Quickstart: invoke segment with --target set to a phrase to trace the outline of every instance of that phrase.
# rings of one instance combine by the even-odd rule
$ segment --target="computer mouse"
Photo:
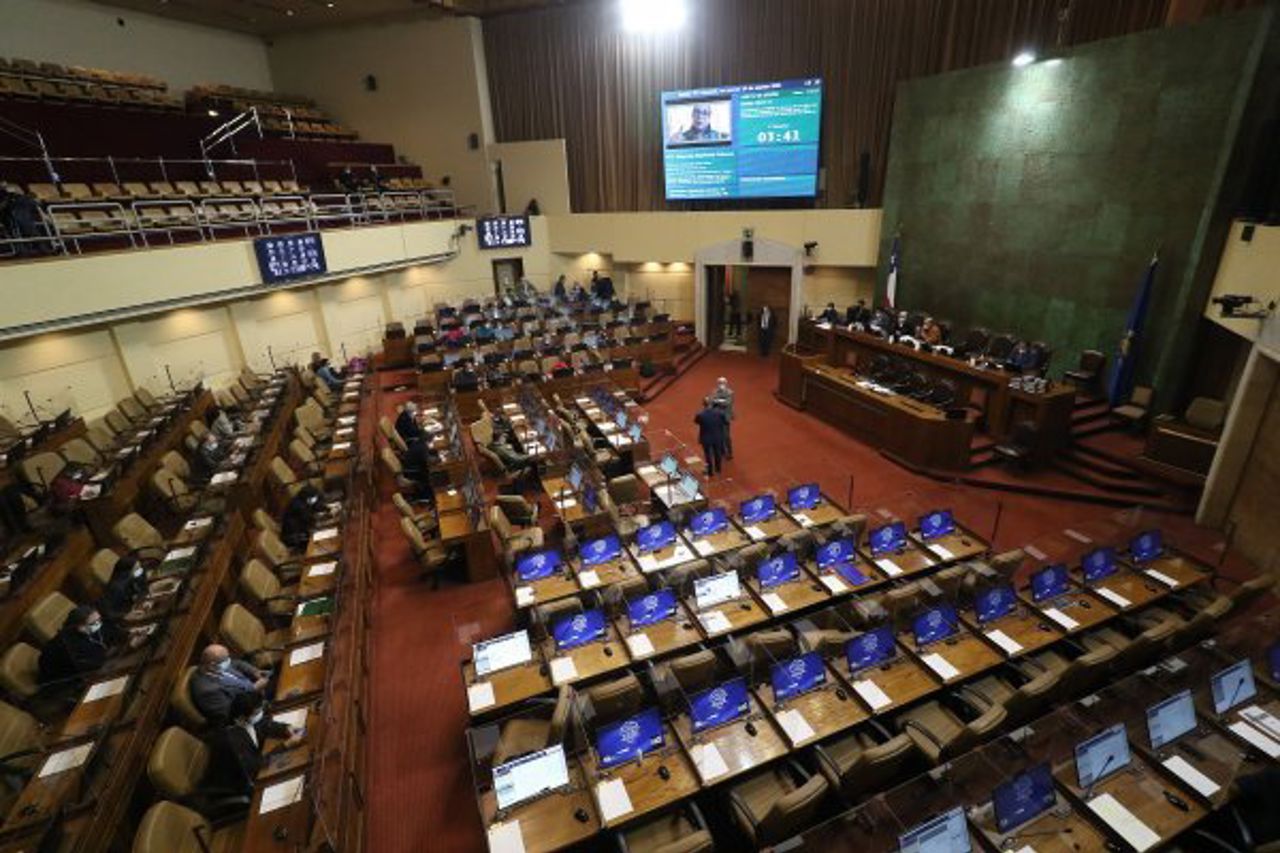
[[[1048,632],[1052,630],[1048,624],[1042,622],[1037,625],[1039,630],[1043,631]]]
[[[1185,812],[1189,812],[1189,806],[1184,800],[1167,790],[1166,789],[1163,793],[1166,800],[1173,806],[1181,811]]]
[[[972,542],[966,538],[961,538],[960,543],[965,546],[971,546]]]
[[[664,781],[669,780],[671,775],[670,771],[666,765],[660,765],[657,772],[660,778]]]
[[[582,823],[585,823],[589,821],[589,815],[585,808],[579,807],[573,813],[576,820]]]
[[[888,661],[883,663],[878,668],[882,671],[886,671],[886,672],[890,670],[892,666],[892,661]]]
[[[287,840],[289,836],[288,828],[283,825],[277,825],[273,832],[273,838],[277,841],[283,842]]]
[[[755,737],[757,734],[757,729],[752,721],[748,721],[745,726],[745,730],[749,736]]]
[[[823,586],[818,583],[811,584],[811,589],[815,592],[823,592]]]
[[[1144,586],[1149,592],[1155,593],[1159,593],[1161,589],[1150,583],[1145,583]]]
[[[945,645],[955,645],[959,640],[955,637],[948,637],[945,641]]]
[[[1091,609],[1091,603],[1086,599],[1081,599],[1077,602],[1079,606],[1084,609]]]
[[[605,645],[603,648],[603,653],[608,657],[612,657],[614,653],[611,646]]]
[[[687,630],[692,629],[692,623],[687,621],[680,623],[682,629]]]
[[[743,602],[740,604],[740,608],[745,611],[751,610],[751,604],[747,602]]]
[[[840,701],[846,701],[848,697],[846,692],[842,688],[838,688],[834,691],[836,698]]]
[[[539,674],[543,675],[547,675],[549,670],[547,663],[541,663],[538,668]]]

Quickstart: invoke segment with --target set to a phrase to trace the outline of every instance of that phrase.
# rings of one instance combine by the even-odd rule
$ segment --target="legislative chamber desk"
[[[954,420],[939,408],[901,395],[883,395],[861,386],[850,370],[809,363],[800,372],[802,387],[799,395],[805,410],[914,467],[942,470],[957,470],[968,467],[975,423],[971,413]]]
[[[971,365],[966,361],[897,344],[872,334],[840,328],[824,328],[810,320],[802,320],[799,325],[798,346],[784,349],[780,371],[779,396],[798,406],[804,395],[799,387],[804,369],[814,363],[865,370],[872,359],[882,354],[906,362],[932,380],[947,379],[956,386],[956,406],[972,406],[981,412],[985,431],[998,440],[1008,439],[1017,423],[1027,421],[1036,425],[1038,432],[1037,455],[1047,455],[1069,443],[1075,390],[1072,385],[1053,382],[1045,393],[1035,394],[1008,387],[1013,374],[1002,369]]]
[[[644,753],[640,758],[627,761],[608,769],[598,769],[595,751],[586,750],[581,760],[585,775],[591,782],[603,828],[614,828],[697,793],[700,785],[692,762],[677,744],[670,723],[663,721],[664,746],[656,751]],[[612,801],[604,796],[604,791],[620,784],[632,808],[628,811],[615,814],[605,808]],[[660,770],[665,767],[668,774],[668,779],[661,779]]]

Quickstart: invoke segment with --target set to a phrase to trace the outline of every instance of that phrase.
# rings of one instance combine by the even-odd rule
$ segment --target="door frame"
[[[802,249],[781,242],[756,237],[754,242],[752,260],[742,258],[742,239],[724,241],[695,251],[694,292],[695,336],[705,347],[708,342],[708,308],[706,296],[706,266],[711,265],[779,267],[791,267],[791,281],[787,343],[795,343],[803,298],[804,256]]]

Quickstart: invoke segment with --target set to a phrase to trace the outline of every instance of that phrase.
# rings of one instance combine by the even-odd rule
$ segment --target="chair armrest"
[[[935,735],[922,725],[914,720],[909,719],[903,721],[902,726],[903,730],[910,730],[917,731],[926,739],[935,745],[940,752],[945,751],[945,746]]]

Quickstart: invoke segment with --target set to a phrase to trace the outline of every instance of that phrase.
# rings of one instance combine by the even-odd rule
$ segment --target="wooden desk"
[[[617,558],[595,565],[588,569],[584,570],[580,557],[575,557],[570,563],[572,569],[576,574],[578,586],[584,590],[600,587],[608,587],[640,577],[640,572],[624,550]],[[594,577],[590,576],[593,571]]]
[[[1101,796],[1110,795],[1143,823],[1163,841],[1167,841],[1193,825],[1205,816],[1206,812],[1193,795],[1165,778],[1152,767],[1139,754],[1132,754],[1130,766],[1113,773],[1094,785],[1087,802],[1082,798],[1086,792],[1077,786],[1078,777],[1074,760],[1065,762],[1054,768],[1054,775],[1060,785],[1067,791],[1083,812],[1087,810],[1095,824],[1111,835],[1119,837],[1104,821],[1091,811],[1090,803],[1096,803]],[[1173,792],[1186,804],[1187,810],[1183,811],[1169,802],[1164,795],[1165,790]]]
[[[620,614],[615,621],[616,630],[623,638],[633,662],[661,656],[692,646],[702,641],[703,636],[683,602],[677,601],[677,608],[673,617],[634,629],[625,613]],[[652,651],[645,649],[646,640]]]
[[[787,513],[799,524],[805,528],[821,527],[838,520],[847,514],[843,509],[828,497],[824,496],[814,507],[803,511],[787,509]]]
[[[979,557],[987,553],[990,549],[989,543],[966,528],[957,525],[956,530],[951,533],[929,540],[923,539],[918,530],[911,531],[909,535],[913,540],[941,563],[961,562]]]
[[[1153,579],[1161,585],[1173,591],[1177,591],[1207,581],[1210,576],[1193,558],[1166,549],[1166,553],[1146,563],[1137,563],[1131,560],[1126,561],[1135,572]]]
[[[1080,588],[1074,588],[1066,594],[1037,603],[1032,600],[1029,589],[1025,588],[1019,593],[1024,603],[1038,611],[1068,635],[1072,635],[1089,630],[1098,625],[1115,617],[1118,611],[1108,604],[1088,591]]]
[[[606,673],[627,667],[631,661],[626,647],[613,624],[606,622],[606,634],[603,639],[585,644],[565,651],[558,650],[553,639],[548,636],[541,644],[542,654],[548,663],[549,673],[554,686],[577,683],[589,680]],[[557,678],[558,670],[561,666],[557,661],[571,661],[574,673],[562,678]]]
[[[692,549],[683,539],[677,530],[676,538],[672,544],[648,553],[641,553],[634,543],[626,548],[631,557],[644,573],[648,574],[672,568],[685,563],[693,561],[696,557]]]
[[[944,684],[953,684],[971,677],[1002,663],[1002,656],[989,646],[987,642],[961,627],[955,636],[933,643],[922,649],[917,647],[912,632],[905,632],[899,635],[899,643],[910,651]],[[939,655],[957,671],[949,677],[944,677],[927,664],[931,655]]]
[[[914,658],[899,651],[896,657],[885,663],[851,673],[846,659],[843,654],[829,659],[829,665],[850,687],[850,693],[858,695],[876,716],[889,714],[939,689],[937,682],[932,674]],[[890,701],[886,704],[874,705],[866,695],[866,691],[858,686],[862,681],[869,682],[879,689]]]
[[[285,651],[274,697],[279,701],[290,701],[315,693],[323,688],[328,665],[327,657],[329,650],[324,640],[314,640],[308,643]],[[293,663],[291,658],[301,650],[305,650],[314,644],[326,646],[320,656],[300,663]]]
[[[1058,805],[1007,833],[1001,833],[996,826],[994,810],[989,808],[969,811],[970,822],[993,848],[999,850],[1031,849],[1038,853],[1076,853],[1105,849],[1107,842],[1088,820],[1060,797]],[[1033,839],[1033,844],[1024,844],[1024,839]]]
[[[341,564],[337,559],[337,555],[332,555],[335,559],[315,562],[304,567],[298,586],[298,594],[300,598],[307,599],[331,593],[335,587],[340,576]]]
[[[1055,628],[1054,624],[1037,610],[1019,607],[1015,611],[983,625],[979,624],[975,614],[967,611],[963,617],[972,630],[982,635],[1008,658],[1013,659],[1035,652],[1061,639],[1063,633]],[[1001,635],[1008,640],[1001,641]],[[1012,641],[1012,645],[1007,645],[1008,641]]]
[[[240,849],[241,853],[257,853],[261,851],[288,851],[302,849],[306,846],[311,815],[311,809],[308,791],[310,781],[304,772],[295,775],[258,783],[255,787]],[[264,793],[273,786],[284,784],[298,784],[297,780],[301,780],[302,790],[298,800],[263,814],[261,810]]]
[[[470,711],[471,717],[489,716],[495,711],[510,707],[547,692],[553,688],[549,667],[535,650],[532,660],[524,664],[490,673],[483,679],[476,678],[473,660],[466,660],[462,667],[462,680],[468,691],[479,684],[486,683],[493,688],[494,703]]]
[[[875,567],[884,575],[892,579],[907,578],[929,571],[937,565],[935,559],[922,548],[909,540],[902,550],[877,557],[872,556],[867,541],[859,548],[859,555],[864,562]]]
[[[733,633],[767,621],[770,617],[763,605],[753,600],[749,592],[745,590],[738,600],[720,604],[705,611],[698,611],[693,601],[686,601],[685,605],[691,613],[695,614],[697,626],[706,639]],[[717,630],[714,623],[719,619],[710,614],[720,613],[729,625]]]
[[[539,604],[575,595],[579,592],[579,584],[568,563],[561,565],[561,570],[544,578],[525,583],[520,581],[519,576],[513,573],[511,578],[516,609],[523,610]]]
[[[483,823],[491,839],[500,824],[505,825],[516,823],[526,853],[546,853],[571,847],[597,834],[601,828],[593,797],[582,769],[576,762],[569,762],[569,786],[568,790],[553,792],[515,807],[498,820],[496,800],[492,790],[486,790],[479,796],[479,807]],[[574,818],[579,809],[589,817],[584,822]]]
[[[764,588],[757,577],[752,576],[747,579],[746,585],[751,591],[764,605],[770,616],[774,616],[806,608],[829,599],[830,595],[828,588],[807,572],[803,567],[799,567],[800,575],[797,579],[770,587]]]
[[[693,735],[691,719],[686,713],[676,717],[673,726],[678,740],[690,758],[704,787],[737,777],[788,753],[789,749],[782,735],[770,718],[763,714],[757,699],[749,692],[748,697],[749,707],[748,714],[742,719]],[[706,749],[713,746],[725,765],[725,772],[716,775],[711,772],[712,761]],[[747,732],[746,727],[749,720],[757,731],[754,736]]]
[[[797,523],[789,517],[780,512],[776,512],[773,516],[766,520],[750,524],[744,521],[739,514],[734,521],[740,526],[753,542],[770,540],[797,531],[801,529]]]
[[[439,535],[444,544],[454,544],[470,536],[475,530],[469,511],[443,513],[439,514]]]
[[[1113,574],[1098,582],[1085,584],[1087,588],[1123,612],[1129,612],[1142,607],[1168,594],[1169,589],[1156,581],[1120,568]]]
[[[767,678],[755,688],[760,703],[773,718],[775,723],[782,732],[793,750],[846,730],[869,718],[869,714],[842,684],[829,676],[827,683],[821,687],[787,699],[780,707],[776,701],[772,685]],[[795,729],[806,725],[813,731],[803,734]]]
[[[856,555],[853,565],[859,573],[866,577],[867,581],[855,585],[854,581],[830,567],[820,568],[813,561],[806,561],[804,568],[824,586],[832,598],[839,598],[856,593],[860,594],[875,588],[885,582],[885,576]]]
[[[804,368],[803,398],[805,410],[893,457],[917,468],[946,471],[968,469],[974,427],[973,415],[967,412],[963,418],[951,419],[937,407],[897,394],[885,395],[863,387],[849,370],[811,364]]]
[[[731,520],[725,529],[704,537],[696,537],[690,529],[686,528],[681,531],[682,535],[691,545],[698,557],[707,558],[730,552],[751,543],[751,539],[735,525]]]
[[[697,793],[701,785],[693,764],[677,743],[671,725],[664,722],[665,747],[655,752],[646,754],[638,761],[630,761],[605,770],[598,770],[594,751],[589,750],[581,760],[586,778],[593,780],[592,787],[603,828],[615,828]],[[605,810],[600,807],[599,792],[601,784],[613,781],[622,782],[632,807],[630,812],[605,820]],[[669,774],[665,781],[658,773],[663,766]]]

